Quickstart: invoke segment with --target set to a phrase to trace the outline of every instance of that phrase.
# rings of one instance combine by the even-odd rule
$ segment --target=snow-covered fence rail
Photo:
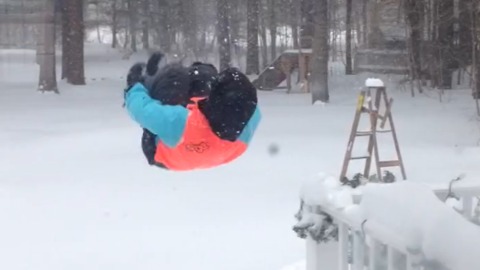
[[[325,257],[321,253],[323,242],[334,239],[338,241],[337,270],[343,270],[466,270],[477,269],[480,265],[480,226],[474,223],[479,214],[478,199],[480,195],[480,184],[457,186],[452,189],[445,187],[435,187],[407,182],[388,184],[370,184],[355,190],[345,187],[335,186],[327,182],[308,186],[302,194],[303,207],[298,215],[299,221],[295,227],[296,232],[303,232],[307,240],[306,270],[335,270],[326,267]],[[444,202],[447,196],[452,198],[452,190],[456,201]],[[456,209],[459,213],[453,211],[452,206]]]
[[[458,183],[460,185],[456,185],[451,188],[437,187],[432,187],[435,194],[442,200],[446,201],[447,204],[453,207],[463,215],[466,219],[471,220],[477,223],[480,223],[480,184],[477,183],[471,184]]]

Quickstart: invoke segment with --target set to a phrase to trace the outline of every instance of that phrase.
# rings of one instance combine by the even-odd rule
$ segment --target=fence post
[[[465,196],[461,199],[463,199],[463,214],[466,219],[470,220],[473,216],[472,209],[473,211],[473,200],[472,196]]]
[[[348,270],[349,250],[349,239],[348,228],[347,224],[343,223],[344,222],[339,222],[338,228],[339,248],[339,259],[338,263],[339,267],[339,270]]]
[[[365,245],[364,240],[362,234],[358,231],[354,231],[353,234],[353,261],[352,266],[353,264],[353,270],[360,270],[364,269],[365,265]]]
[[[320,258],[320,251],[321,253],[320,247],[321,243],[318,243],[309,236],[306,239],[306,270],[324,270],[326,269],[321,269],[321,265],[322,263],[319,258]]]

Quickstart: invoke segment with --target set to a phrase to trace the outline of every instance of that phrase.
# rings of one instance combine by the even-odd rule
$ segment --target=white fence
[[[338,256],[337,260],[338,270],[461,270],[445,266],[446,258],[430,258],[426,261],[421,245],[411,244],[417,242],[400,237],[398,233],[387,226],[372,220],[360,224],[350,215],[333,206],[328,205],[303,205],[303,212],[311,213],[318,216],[326,214],[331,217],[338,230],[337,238],[338,242]],[[459,215],[463,215],[465,223],[478,222],[479,208],[475,198],[480,198],[480,183],[471,185],[455,186],[453,190],[458,203],[456,207],[460,208]],[[337,270],[325,267],[325,257],[321,253],[323,243],[319,243],[307,234],[306,239],[307,243],[306,270]],[[449,188],[441,187],[432,187],[432,191],[441,201],[445,201],[446,197],[451,195]],[[473,262],[478,262],[478,258],[472,258],[472,252],[461,258]],[[362,199],[361,194],[352,200],[358,205]],[[480,265],[475,265],[474,269],[479,269]],[[445,204],[445,208],[453,206]],[[384,209],[389,212],[393,209]],[[472,237],[479,236],[475,233]],[[465,239],[457,239],[461,242]],[[480,245],[480,238],[477,243]]]

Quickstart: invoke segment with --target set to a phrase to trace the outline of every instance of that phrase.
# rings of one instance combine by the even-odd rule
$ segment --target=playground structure
[[[292,79],[294,72],[298,70],[298,76],[294,83],[300,85],[301,92],[310,93],[307,82],[310,71],[310,63],[312,55],[312,49],[291,49],[285,51],[275,59],[259,75],[253,82],[258,90],[268,91],[276,89],[287,89],[287,93],[290,93],[292,89]],[[386,74],[408,74],[409,70],[408,61],[408,55],[406,51],[402,50],[392,50],[386,49],[382,50],[364,49],[359,49],[354,54],[354,73],[356,74],[364,72],[368,72]],[[286,81],[286,87],[280,87],[279,85]]]
[[[290,50],[286,50],[279,56],[267,67],[261,72],[257,79],[252,82],[258,90],[267,90],[280,89],[279,85],[286,80],[287,93],[290,93],[292,89],[292,75],[295,70],[298,70],[298,74],[297,83],[301,83],[303,92],[309,92],[307,80],[308,78],[310,60],[312,56],[312,49],[294,49]]]

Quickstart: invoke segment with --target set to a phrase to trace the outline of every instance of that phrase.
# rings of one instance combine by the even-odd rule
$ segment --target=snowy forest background
[[[42,67],[39,89],[57,91],[53,60],[48,58],[56,47],[62,50],[62,78],[75,85],[85,84],[84,73],[84,41],[107,43],[123,51],[126,58],[139,50],[162,50],[171,57],[185,61],[199,60],[212,62],[222,69],[230,65],[238,66],[249,75],[259,74],[274,60],[287,49],[312,49],[314,61],[310,61],[308,79],[314,101],[328,102],[328,61],[342,61],[346,74],[368,71],[405,74],[405,81],[410,82],[412,95],[425,89],[449,89],[466,76],[474,94],[480,89],[480,66],[478,58],[480,47],[480,2],[473,0],[248,0],[242,1],[226,0],[76,0],[1,0],[0,8],[0,47],[27,48],[37,47],[38,61]]]

